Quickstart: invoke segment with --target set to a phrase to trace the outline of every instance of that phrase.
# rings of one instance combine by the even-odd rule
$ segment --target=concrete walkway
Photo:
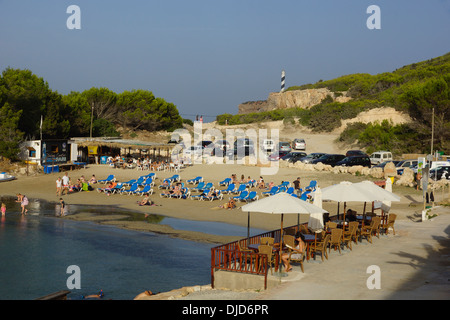
[[[287,280],[279,286],[268,292],[261,294],[260,299],[344,299],[352,300],[375,299],[450,299],[450,216],[448,208],[438,208],[433,211],[440,215],[431,221],[419,222],[405,220],[396,222],[396,235],[381,235],[379,239],[375,237],[372,245],[365,240],[357,245],[353,245],[353,251],[346,250],[341,253],[332,250],[327,261],[323,262],[316,261],[305,264],[305,274],[292,275],[292,281]],[[380,289],[369,289],[367,283],[373,284],[372,279],[376,273],[367,269],[371,266],[379,266],[380,283]]]
[[[440,207],[432,210],[439,215],[430,221],[416,222],[411,219],[396,221],[395,225],[396,235],[394,236],[391,229],[389,235],[381,235],[379,239],[374,236],[372,245],[365,240],[353,246],[353,250],[331,251],[329,259],[322,262],[319,256],[316,261],[305,262],[305,273],[301,272],[300,268],[297,264],[287,277],[283,277],[279,286],[264,292],[238,292],[222,290],[205,290],[192,293],[182,298],[189,300],[305,300],[313,299],[326,300],[360,300],[371,299],[382,300],[405,299],[409,300],[422,299],[430,300],[439,299],[450,299],[450,209],[446,207]],[[367,282],[371,285],[378,283],[372,279],[378,274],[380,288],[369,289]],[[376,273],[371,269],[367,270],[370,266],[375,266]]]

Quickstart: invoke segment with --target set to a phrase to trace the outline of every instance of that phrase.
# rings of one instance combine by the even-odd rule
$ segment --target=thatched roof
[[[78,144],[78,146],[84,147],[95,146],[104,146],[114,148],[128,148],[139,149],[162,148],[172,148],[176,145],[172,144],[167,144],[147,141],[131,140],[122,139],[118,138],[71,138],[74,142]]]

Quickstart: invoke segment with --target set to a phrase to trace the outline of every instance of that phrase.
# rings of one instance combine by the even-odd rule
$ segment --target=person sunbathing
[[[229,201],[221,206],[220,207],[220,208],[229,209],[234,209],[236,207],[235,202],[235,200],[234,199],[230,199]]]
[[[89,181],[88,182],[89,184],[93,184],[97,183],[97,180],[94,174],[93,174]]]
[[[213,188],[211,188],[205,197],[210,200],[217,196],[218,195],[216,190]]]
[[[258,182],[258,188],[260,189],[264,189],[265,187],[265,185],[264,180],[261,176]]]
[[[268,187],[264,190],[270,191],[273,186],[274,186],[274,182],[272,181],[266,186]]]
[[[144,198],[140,201],[138,201],[139,206],[149,205],[153,205],[155,203],[149,199],[149,195],[147,194],[145,194]]]
[[[172,194],[176,196],[180,196],[182,195],[181,190],[181,186],[178,182],[178,184],[176,184],[173,190]]]
[[[117,183],[115,182],[110,182],[108,186],[107,187],[103,189],[103,192],[109,196],[112,192],[113,194],[114,189],[117,185]]]

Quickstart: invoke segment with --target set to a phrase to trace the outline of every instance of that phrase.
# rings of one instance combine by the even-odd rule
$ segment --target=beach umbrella
[[[281,214],[281,222],[280,243],[279,250],[280,266],[281,264],[281,254],[282,244],[281,246],[283,231],[283,220],[284,214],[313,214],[318,213],[322,214],[326,212],[326,211],[312,204],[295,197],[293,197],[289,194],[285,192],[281,192],[271,196],[267,197],[245,205],[241,207],[241,211],[254,212],[258,212],[272,214]]]
[[[400,197],[397,196],[391,192],[389,192],[369,181],[365,181],[357,183],[353,183],[346,181],[341,182],[341,183],[327,187],[322,189],[322,199],[326,200],[330,200],[340,202],[344,202],[344,222],[345,220],[345,208],[346,202],[358,202],[389,201],[400,201]]]
[[[383,188],[377,185],[371,181],[364,181],[353,184],[367,192],[369,192],[372,198],[372,201],[400,201],[400,197],[393,193],[392,192],[392,183],[390,179],[387,179],[390,181],[387,181],[386,185],[386,189]]]
[[[321,213],[311,213],[309,219],[308,224],[308,228],[314,231],[315,238],[314,241],[314,248],[316,248],[317,233],[322,231],[324,228],[323,218],[323,214]],[[318,207],[322,209],[322,192],[321,190],[318,186],[314,192],[314,197],[313,204]]]
[[[370,192],[364,190],[360,187],[350,182],[346,181],[343,181],[338,184],[333,185],[322,189],[322,200],[328,200],[335,201],[339,203],[344,201],[344,212],[343,219],[345,224],[345,216],[346,202],[366,202],[375,201],[370,193]],[[339,215],[339,205],[338,207],[338,217]]]
[[[392,193],[392,181],[388,178],[386,181],[386,185],[385,189],[377,185],[371,181],[364,181],[354,184],[358,186],[371,194],[373,199],[372,201],[382,201],[383,215],[386,208],[389,212],[391,206],[391,202],[396,202],[400,201],[400,197]]]
[[[311,213],[309,219],[308,224],[308,228],[313,230],[316,232],[320,232],[324,227],[323,218],[323,214],[321,213]],[[322,192],[320,188],[316,188],[314,192],[314,196],[313,205],[317,206],[318,208],[322,208]]]

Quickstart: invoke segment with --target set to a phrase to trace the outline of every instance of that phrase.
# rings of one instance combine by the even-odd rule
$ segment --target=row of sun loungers
[[[103,192],[109,195],[109,194],[134,195],[153,194],[153,189],[155,176],[154,172],[144,176],[141,176],[137,179],[133,179],[126,181],[122,182],[118,182],[114,187],[110,188],[111,187],[97,188],[97,192]],[[113,174],[104,179],[97,182],[99,183],[104,183],[104,184],[117,181]]]
[[[166,192],[161,192],[160,197],[184,199],[191,198],[191,200],[222,200],[225,194],[232,195],[231,198],[237,201],[243,201],[250,202],[258,199],[259,197],[256,191],[251,191],[248,189],[256,186],[256,181],[252,180],[246,183],[242,183],[238,186],[232,182],[231,178],[227,178],[219,182],[219,186],[227,186],[221,190],[214,188],[213,183],[203,181],[203,177],[199,176],[186,180],[186,184],[193,184],[193,187],[187,187],[181,180],[180,175],[176,174],[171,177],[164,179],[162,183],[157,188],[169,190]],[[111,194],[134,195],[153,194],[154,181],[156,177],[154,172],[136,179],[118,183],[114,188],[98,188],[98,192],[103,192]],[[281,192],[286,192],[294,197],[298,197],[303,200],[307,200],[309,196],[311,196],[317,185],[317,181],[311,180],[309,185],[303,189],[301,189],[298,195],[288,181],[283,181],[281,184],[261,193],[264,196],[271,196]],[[110,175],[105,179],[97,181],[100,183],[106,183],[116,181],[114,175]],[[199,194],[192,194],[195,192],[199,192]]]

